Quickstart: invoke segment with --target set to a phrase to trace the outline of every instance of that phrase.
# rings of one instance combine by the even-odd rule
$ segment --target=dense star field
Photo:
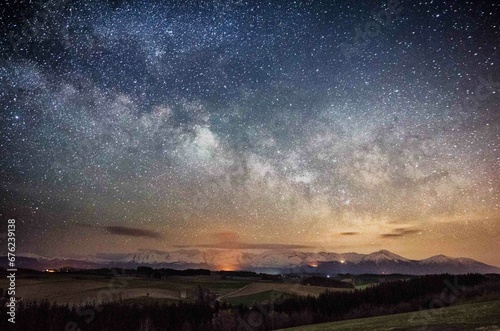
[[[366,253],[385,248],[410,258],[422,258],[441,253],[453,256],[466,256],[500,266],[497,250],[500,243],[500,3],[485,1],[207,1],[88,1],[49,0],[12,2],[1,7],[0,82],[0,189],[2,218],[16,218],[18,251],[54,256],[84,256],[104,252],[133,252],[140,248],[167,250],[183,247],[245,249],[286,248]]]

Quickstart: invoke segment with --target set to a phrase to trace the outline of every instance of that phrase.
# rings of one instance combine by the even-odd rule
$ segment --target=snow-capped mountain
[[[143,249],[133,253],[123,253],[99,254],[95,256],[84,258],[53,258],[32,254],[18,254],[17,259],[17,267],[22,268],[39,269],[68,267],[83,268],[118,267],[134,268],[138,266],[149,266],[157,268],[173,268],[177,269],[196,268],[203,268],[215,270],[250,270],[264,272],[284,273],[288,272],[329,274],[344,273],[360,274],[361,273],[388,274],[392,273],[411,274],[450,273],[457,274],[474,272],[483,273],[500,273],[500,269],[468,258],[453,258],[442,255],[435,256],[421,260],[411,260],[385,250],[374,252],[370,254],[322,252],[314,253],[291,250],[265,250],[261,251],[245,249],[182,249],[169,251],[151,250]],[[6,260],[4,255],[0,260]]]
[[[438,255],[419,261],[423,264],[429,264],[446,263],[452,261],[452,259],[444,255]]]
[[[410,260],[396,254],[390,252],[386,250],[380,250],[382,251],[375,252],[367,255],[362,258],[361,261],[367,262],[369,261],[377,263],[389,261],[398,263],[399,262],[409,262]]]
[[[427,273],[435,273],[441,269],[441,266],[446,265],[449,273],[463,273],[476,272],[476,270],[490,270],[490,268],[496,268],[469,258],[452,258],[442,255],[437,255],[417,262],[421,269]],[[498,271],[487,271],[489,272],[498,273]]]

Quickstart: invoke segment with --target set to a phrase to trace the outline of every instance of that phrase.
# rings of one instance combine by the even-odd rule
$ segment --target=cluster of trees
[[[221,274],[221,279],[244,278],[254,278],[263,280],[268,281],[279,282],[283,280],[283,279],[282,275],[278,275],[262,273],[258,273],[250,271],[219,271],[217,272],[220,276]]]
[[[407,280],[400,280],[382,283],[376,286],[369,287],[363,290],[355,290],[351,292],[327,292],[320,294],[317,298],[311,297],[297,297],[291,298],[276,306],[275,311],[290,314],[298,311],[309,310],[316,316],[326,317],[327,320],[332,320],[343,319],[351,312],[361,308],[374,307],[391,307],[391,311],[402,302],[407,308],[407,304],[416,309],[409,308],[404,310],[416,310],[420,307],[429,307],[431,302],[435,299],[436,293],[440,298],[444,293],[454,295],[456,298],[464,288],[478,285],[488,280],[485,276],[477,274],[455,276],[449,275],[433,275],[417,277]],[[447,303],[451,303],[451,298]]]
[[[227,330],[266,330],[353,318],[405,312],[423,309],[435,308],[436,299],[441,300],[442,305],[454,304],[460,298],[468,299],[495,293],[500,298],[500,279],[476,274],[458,276],[446,275],[422,276],[403,281],[388,282],[362,290],[335,292],[326,292],[316,297],[302,297],[296,296],[276,302],[250,307],[241,306],[235,307],[222,303],[208,304],[205,299],[205,291],[200,291],[200,300],[194,303],[162,304],[131,304],[123,302],[110,302],[89,310],[89,314],[80,307],[60,306],[43,302],[19,303],[16,324],[17,330],[122,330],[199,330],[204,331]],[[6,320],[2,319],[0,323],[0,329],[7,329]],[[0,315],[5,316],[5,308],[0,306]]]
[[[158,269],[154,269],[150,267],[145,266],[141,266],[137,268],[137,276],[143,276],[161,279],[162,277],[171,276],[190,276],[207,275],[211,274],[210,270],[206,269],[193,269],[179,270],[167,268]]]
[[[20,303],[17,310],[15,329],[20,331],[37,330],[64,330],[68,331],[87,330],[129,330],[133,331],[172,330],[203,330],[210,331],[214,330],[211,325],[213,315],[217,313],[219,306],[215,309],[204,303],[155,304],[127,304],[123,302],[114,302],[106,303],[97,307],[92,305],[82,308],[67,305],[61,306],[43,301],[41,302]],[[12,326],[8,325],[6,318],[1,318],[0,323],[0,330],[10,330]],[[5,308],[0,308],[2,316],[7,316]]]
[[[249,278],[251,277],[258,278],[261,276],[255,272],[249,271],[225,271],[221,270],[216,272],[217,274],[221,275],[221,277],[229,278],[234,277],[242,277]]]
[[[311,276],[313,277],[306,277],[301,280],[301,284],[305,285],[318,286],[326,287],[341,288],[354,288],[354,285],[352,283],[341,281],[334,279],[316,276]]]

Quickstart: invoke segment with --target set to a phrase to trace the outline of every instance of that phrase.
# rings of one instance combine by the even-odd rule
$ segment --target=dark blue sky
[[[1,9],[0,104],[2,217],[16,218],[21,223],[23,250],[40,254],[83,255],[103,251],[131,251],[141,248],[167,249],[175,245],[215,244],[227,235],[240,243],[302,245],[315,249],[371,251],[385,247],[410,257],[425,257],[437,253],[478,257],[500,265],[491,248],[498,244],[500,108],[500,79],[499,70],[500,12],[498,4],[478,1],[330,1],[260,2],[230,1],[212,2],[82,1],[51,0],[40,2],[11,2]],[[155,236],[135,236],[136,231],[109,233],[110,226],[151,231]],[[383,239],[395,231],[409,235]],[[360,233],[346,239],[342,232]]]

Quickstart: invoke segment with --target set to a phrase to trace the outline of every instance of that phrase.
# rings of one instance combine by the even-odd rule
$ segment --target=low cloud
[[[108,233],[116,235],[130,236],[133,237],[144,237],[148,238],[159,239],[162,237],[160,233],[155,231],[142,229],[138,228],[134,228],[121,226],[105,226],[104,228]]]
[[[77,226],[84,227],[97,228],[102,229],[106,232],[113,235],[117,235],[133,237],[159,239],[163,236],[158,232],[151,230],[144,229],[131,227],[121,226],[104,226],[94,225],[81,223]]]
[[[345,236],[352,236],[360,234],[359,232],[341,232],[340,235]]]
[[[385,238],[397,238],[404,237],[408,235],[411,235],[416,234],[421,232],[422,231],[418,229],[404,228],[395,228],[397,229],[393,229],[392,232],[388,233],[384,233],[380,235],[380,237]]]

